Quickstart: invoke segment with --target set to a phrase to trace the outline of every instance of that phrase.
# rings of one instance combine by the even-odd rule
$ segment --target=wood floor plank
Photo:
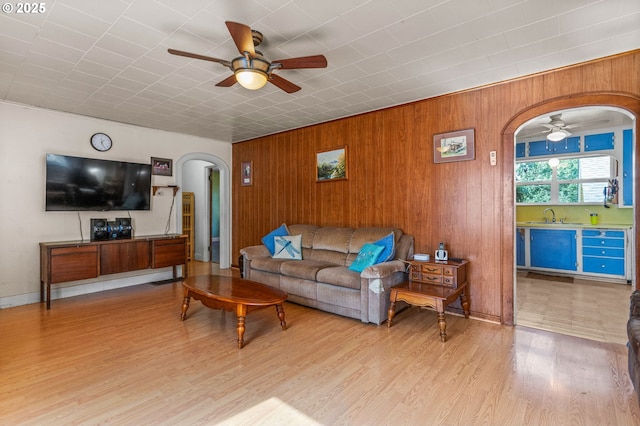
[[[185,322],[179,319],[183,293],[180,284],[144,285],[53,301],[50,312],[41,303],[0,310],[0,423],[13,425],[134,424],[198,424],[413,425],[433,424],[468,425],[528,424],[545,425],[640,424],[640,407],[627,373],[627,349],[623,344],[596,341],[524,327],[509,327],[447,314],[447,343],[440,342],[435,311],[411,307],[398,313],[393,327],[377,326],[285,302],[288,329],[283,331],[272,308],[251,312],[247,317],[244,349],[237,349],[235,314],[212,310],[193,300]],[[210,273],[208,265],[190,273]]]

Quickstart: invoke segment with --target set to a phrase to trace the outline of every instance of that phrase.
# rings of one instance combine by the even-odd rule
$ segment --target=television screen
[[[53,154],[46,154],[46,211],[74,211],[81,210],[96,211],[119,210],[150,210],[151,174],[151,165],[134,163],[76,157]]]

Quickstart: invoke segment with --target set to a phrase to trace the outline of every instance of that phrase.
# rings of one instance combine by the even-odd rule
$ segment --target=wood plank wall
[[[562,108],[592,104],[595,94],[601,104],[622,105],[640,117],[640,49],[623,54],[511,81],[404,105],[234,144],[232,156],[232,215],[233,225],[232,248],[234,264],[242,247],[259,243],[262,236],[282,223],[309,223],[324,226],[395,226],[415,236],[416,252],[433,253],[439,242],[445,243],[451,255],[470,260],[471,306],[472,315],[509,324],[513,322],[513,233],[514,221],[513,190],[513,134],[518,126],[530,118]],[[441,164],[433,164],[433,134],[475,128],[475,160]],[[317,151],[346,146],[348,155],[348,180],[318,183],[315,179],[315,160]],[[241,186],[240,163],[253,160],[253,186]],[[497,151],[498,165],[493,168],[489,163],[489,151]]]

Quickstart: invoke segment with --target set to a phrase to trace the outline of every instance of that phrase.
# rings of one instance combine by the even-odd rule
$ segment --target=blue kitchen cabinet
[[[633,166],[633,136],[632,129],[623,130],[623,157],[622,164],[623,178],[622,176],[623,192],[622,197],[624,206],[633,206],[633,177],[634,173]]]
[[[619,230],[582,230],[582,248],[583,270],[585,272],[612,275],[625,276],[625,231]]]
[[[584,148],[585,152],[594,151],[605,150],[609,150],[614,148],[614,132],[609,132],[607,133],[589,135],[584,136],[585,143],[585,147]]]
[[[522,142],[523,143],[517,143],[515,147],[515,154],[516,158],[524,158],[526,154],[526,143]]]
[[[559,142],[551,142],[546,140],[529,142],[529,157],[552,155],[557,155],[573,153],[580,153],[580,137],[576,136],[574,137],[568,137]]]
[[[576,230],[531,229],[530,232],[530,249],[531,267],[547,268],[552,269],[573,271],[577,271]]]
[[[516,262],[517,266],[525,266],[525,228],[516,228]]]

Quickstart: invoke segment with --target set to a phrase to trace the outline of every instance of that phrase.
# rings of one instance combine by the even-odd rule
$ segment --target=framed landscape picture
[[[326,182],[347,179],[347,148],[345,145],[344,147],[334,148],[327,150],[318,151],[316,154],[316,182]]]
[[[437,134],[434,135],[434,163],[438,163],[460,161],[471,160],[475,159],[474,128],[452,132]]]

